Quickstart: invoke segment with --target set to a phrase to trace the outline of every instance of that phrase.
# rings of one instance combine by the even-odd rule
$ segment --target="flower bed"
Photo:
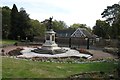
[[[104,78],[109,79],[107,80],[119,78],[117,74],[117,71],[115,71],[108,73],[101,71],[97,71],[95,72],[88,72],[76,74],[72,75],[67,78],[71,79],[69,80],[76,79],[89,78],[87,79],[92,78],[94,78],[99,80],[103,79],[104,80]]]
[[[12,50],[11,51],[7,53],[7,55],[12,56],[22,55],[23,54],[19,52],[24,49],[20,48],[16,48],[18,49]]]
[[[118,51],[118,48],[106,47],[102,50],[105,52],[112,53],[110,54],[117,55]]]
[[[80,48],[81,49],[76,49],[81,53],[87,54],[93,56],[93,54],[92,54],[88,51],[86,49]]]

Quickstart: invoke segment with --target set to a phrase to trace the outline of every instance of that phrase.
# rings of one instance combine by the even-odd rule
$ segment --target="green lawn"
[[[117,67],[117,64],[114,64],[113,62],[107,63],[109,62],[96,63],[98,62],[94,63],[78,64],[61,63],[53,63],[45,62],[29,61],[17,59],[7,58],[8,57],[4,58],[6,57],[2,58],[2,77],[5,78],[64,78],[77,73],[85,72],[98,71],[102,71],[109,72],[113,70]]]
[[[13,44],[18,41],[14,40],[2,40],[1,42],[0,40],[0,44]]]

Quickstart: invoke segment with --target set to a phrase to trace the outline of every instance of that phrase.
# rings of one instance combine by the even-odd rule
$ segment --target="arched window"
[[[46,36],[46,40],[50,40],[50,35],[48,33]]]
[[[55,38],[53,34],[52,36],[52,41],[56,41],[53,39]]]

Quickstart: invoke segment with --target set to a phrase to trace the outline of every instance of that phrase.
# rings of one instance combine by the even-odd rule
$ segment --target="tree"
[[[61,30],[67,28],[67,26],[65,22],[64,21],[60,21],[54,20],[52,26],[53,29],[56,30]]]
[[[120,35],[120,30],[119,32],[120,28],[120,5],[119,4],[115,4],[111,6],[106,7],[108,8],[104,10],[102,14],[101,14],[103,18],[106,18],[106,22],[107,22],[112,26],[110,27],[111,33],[110,31],[111,35],[110,33],[112,39],[113,37],[114,39],[119,37]],[[113,34],[113,32],[114,32],[114,33]]]
[[[59,21],[56,20],[52,21],[52,29],[55,30],[61,30],[67,28],[67,26],[65,22],[63,21]],[[40,23],[44,23],[42,24],[47,28],[49,25],[49,21],[50,20],[46,19]]]
[[[76,30],[78,28],[84,28],[91,32],[91,30],[89,26],[88,28],[86,24],[84,24],[75,23],[68,28],[69,29],[75,29]]]
[[[106,21],[110,23],[110,24],[114,24],[113,23],[117,17],[117,16],[120,11],[120,5],[119,4],[115,4],[111,6],[107,6],[107,9],[104,10],[101,15],[102,15],[103,18],[106,18]]]
[[[100,37],[107,38],[111,37],[110,36],[110,32],[109,31],[110,27],[108,23],[105,22],[107,21],[96,20],[96,24],[93,28],[93,33]]]
[[[14,4],[12,9],[11,12],[11,25],[9,38],[12,39],[17,39],[19,29],[18,28],[18,21],[19,23],[18,16],[18,10],[15,4]]]
[[[14,3],[11,13],[11,26],[10,33],[11,31],[10,35],[10,38],[13,39],[18,39],[19,36],[21,40],[22,39],[26,39],[27,34],[28,36],[27,32],[31,26],[29,23],[30,19],[29,16],[24,9],[25,8],[20,8],[20,12],[18,12],[18,10],[15,4]]]
[[[21,39],[26,39],[26,36],[29,34],[27,32],[31,26],[29,23],[30,19],[29,16],[24,9],[25,8],[20,8],[19,16],[18,17],[18,21],[19,19],[17,30],[18,28],[17,35],[18,37],[19,35]]]
[[[112,27],[111,31],[112,29],[111,33],[111,37],[115,39],[119,38],[120,36],[120,30],[119,32],[120,28],[120,13],[119,13],[116,19],[115,18],[115,22],[112,24],[111,29]],[[114,33],[113,34],[113,32],[114,32]]]
[[[8,36],[10,29],[11,24],[10,21],[11,23],[10,18],[11,9],[7,6],[4,7],[2,7],[2,37],[3,39],[7,39],[8,37]]]
[[[86,24],[83,24],[75,23],[68,28],[73,29],[82,28],[86,28]]]
[[[35,20],[31,19],[30,22],[31,27],[28,31],[29,36],[30,35],[39,36],[43,36],[45,32],[46,29],[44,25],[42,24],[37,20]]]

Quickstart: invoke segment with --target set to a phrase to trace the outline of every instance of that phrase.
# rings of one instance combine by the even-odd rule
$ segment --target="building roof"
[[[65,29],[67,30],[56,30],[55,33],[56,31],[56,36],[63,37],[69,37],[73,34],[75,30],[71,30]]]
[[[59,30],[54,32],[56,32],[56,36],[63,37],[84,37],[93,38],[93,34],[84,28],[79,28],[75,30]]]
[[[91,38],[92,36],[92,35],[89,31],[84,28],[79,28],[70,36],[73,37],[86,37]]]

